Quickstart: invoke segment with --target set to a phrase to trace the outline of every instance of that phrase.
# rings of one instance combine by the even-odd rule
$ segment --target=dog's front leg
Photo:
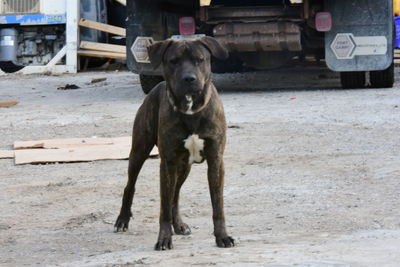
[[[172,241],[172,210],[174,195],[177,179],[177,170],[176,165],[173,161],[169,160],[161,159],[160,172],[160,190],[161,198],[160,221],[160,228],[159,233],[158,240],[155,246],[155,250],[164,250],[173,248]]]
[[[217,155],[214,157],[208,157],[207,161],[208,167],[208,179],[211,199],[212,203],[213,211],[214,233],[216,239],[216,243],[218,247],[230,247],[234,246],[234,239],[228,235],[226,230],[224,213],[223,202],[224,173],[224,165],[222,155]]]

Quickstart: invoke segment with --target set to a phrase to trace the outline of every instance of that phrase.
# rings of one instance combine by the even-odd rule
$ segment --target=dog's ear
[[[154,42],[153,44],[147,47],[147,49],[150,61],[154,68],[154,69],[158,67],[162,62],[164,55],[167,49],[173,41],[169,39],[166,39],[168,40]]]
[[[215,58],[223,60],[228,58],[229,54],[228,50],[214,38],[209,36],[205,36],[199,39],[199,40],[211,53]]]

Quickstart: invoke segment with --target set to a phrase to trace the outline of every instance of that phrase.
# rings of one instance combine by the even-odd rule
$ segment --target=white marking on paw
[[[204,140],[199,138],[200,137],[196,134],[192,134],[194,135],[190,135],[187,139],[184,140],[184,147],[188,150],[190,154],[189,159],[189,164],[191,164],[195,162],[199,164],[202,160],[203,159],[200,153],[204,148]]]
[[[185,114],[189,115],[193,115],[194,113],[192,109],[193,104],[193,100],[191,95],[187,95],[185,96],[187,101],[188,101],[187,106],[187,111],[186,109]]]

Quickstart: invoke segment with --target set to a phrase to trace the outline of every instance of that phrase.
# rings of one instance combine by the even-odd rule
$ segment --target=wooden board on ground
[[[8,101],[6,102],[0,102],[0,107],[9,107],[17,105],[19,102],[17,101]]]
[[[14,151],[12,150],[0,150],[0,159],[14,158]]]
[[[79,24],[80,26],[89,28],[101,31],[106,32],[117,35],[125,37],[126,35],[126,30],[123,28],[106,24],[97,22],[95,21],[85,19],[81,19],[79,22]]]
[[[49,163],[60,162],[83,162],[101,160],[128,159],[131,147],[131,143],[132,137],[128,136],[123,137],[105,138],[76,138],[54,139],[47,139],[23,141],[16,141],[14,144],[14,151],[11,150],[13,158],[15,154],[15,165]],[[156,146],[150,154],[150,157],[158,156],[158,150]],[[11,156],[11,154],[6,155]]]
[[[78,50],[78,55],[81,56],[95,57],[104,58],[123,59],[125,60],[126,58],[126,52],[125,54],[123,53],[107,52],[103,51],[85,50]]]
[[[18,141],[14,142],[14,148],[15,150],[36,148],[53,149],[65,148],[74,147],[97,146],[102,145],[122,145],[130,147],[131,145],[131,141],[132,137],[128,136],[123,137],[107,138],[75,138],[53,139],[42,139],[38,140]]]
[[[51,163],[60,162],[58,163],[67,162],[84,162],[102,160],[121,160],[129,158],[130,146],[120,145],[101,145],[97,146],[76,147],[56,149],[37,149],[15,150],[15,165],[32,164]],[[151,152],[150,157],[158,156],[158,150],[156,146]]]
[[[80,162],[100,160],[113,159],[127,159],[129,152],[130,148],[125,146],[103,145],[105,146],[81,147],[73,148],[51,149],[38,149],[16,150],[15,153],[15,165],[30,164],[34,163],[38,164],[40,163],[63,162]]]
[[[99,51],[111,52],[118,53],[126,54],[126,47],[122,45],[117,45],[111,44],[101,43],[86,41],[81,41],[80,46],[80,48],[85,49]]]

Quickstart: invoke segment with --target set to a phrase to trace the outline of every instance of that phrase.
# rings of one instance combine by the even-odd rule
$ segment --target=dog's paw
[[[175,234],[180,235],[189,235],[191,234],[191,230],[189,226],[185,223],[181,223],[177,224],[174,224],[174,230]]]
[[[216,242],[217,246],[223,248],[227,248],[235,246],[235,242],[233,238],[229,236],[224,236],[226,237],[216,237]]]
[[[172,242],[172,238],[170,237],[164,237],[166,238],[159,239],[155,246],[155,250],[159,251],[163,250],[172,249],[173,247]]]
[[[124,232],[128,230],[129,225],[130,217],[119,215],[114,226],[114,231],[115,233],[123,231]]]
[[[172,249],[173,248],[172,241],[172,229],[170,224],[168,223],[162,223],[160,226],[160,230],[158,238],[158,242],[156,244],[154,248],[159,251],[162,250]]]

